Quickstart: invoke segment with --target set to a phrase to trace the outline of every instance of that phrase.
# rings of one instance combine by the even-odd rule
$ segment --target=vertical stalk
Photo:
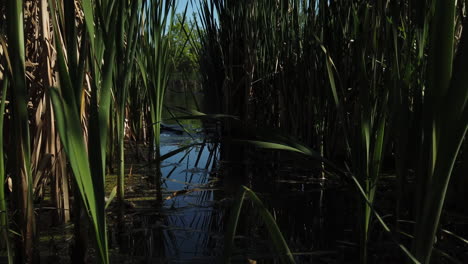
[[[157,162],[159,162],[160,136],[160,127],[165,93],[171,72],[170,71],[172,64],[170,54],[174,50],[171,50],[171,41],[167,34],[167,28],[172,26],[175,15],[175,10],[176,0],[154,0],[146,2],[144,8],[148,18],[146,22],[151,26],[145,25],[145,37],[142,51],[144,52],[142,60],[146,60],[146,71],[143,75],[147,74],[149,81],[147,88],[149,97],[151,122],[152,131],[154,136],[152,140],[156,148],[149,151],[156,151],[156,156]],[[160,173],[156,173],[156,182],[160,180]]]
[[[124,198],[124,178],[125,180],[124,148],[126,107],[130,80],[134,81],[132,74],[134,69],[136,48],[138,33],[137,27],[140,26],[141,14],[141,0],[137,0],[130,2],[121,0],[118,18],[118,24],[116,38],[117,57],[120,62],[116,67],[117,81],[114,86],[116,97],[117,111],[116,111],[118,159],[119,165],[117,187],[117,197],[121,202]]]
[[[456,0],[447,1],[435,0],[434,5],[434,16],[432,24],[430,55],[429,59],[427,101],[425,101],[426,113],[426,143],[431,151],[431,158],[428,163],[428,168],[425,181],[425,191],[422,195],[422,209],[417,216],[417,223],[413,247],[416,258],[423,263],[430,263],[431,256],[450,179],[457,156],[468,129],[468,109],[466,104],[468,100],[467,71],[468,34],[464,28],[457,50],[457,55],[453,61]],[[464,20],[464,26],[468,25]]]
[[[12,85],[15,87],[12,89],[13,123],[15,136],[13,145],[18,148],[15,152],[13,177],[18,211],[17,220],[20,230],[21,238],[17,242],[17,251],[16,258],[19,263],[33,263],[33,241],[35,234],[35,220],[32,193],[32,182],[30,163],[30,142],[28,118],[28,94],[25,77],[25,57],[23,17],[23,1],[13,0],[7,0],[7,14],[9,48],[12,70]]]
[[[125,132],[124,134],[125,129],[123,120],[125,119],[125,116],[122,112],[116,115],[118,119],[117,122],[117,130],[118,134],[117,138],[118,142],[118,154],[119,152],[118,158],[119,166],[118,170],[117,193],[117,197],[119,201],[123,201],[124,199],[125,174],[124,145],[124,140]],[[119,116],[123,115],[123,117]]]
[[[131,69],[126,69],[127,64],[125,60],[124,39],[124,28],[126,20],[126,12],[125,8],[127,4],[126,1],[119,0],[120,7],[118,13],[118,21],[117,30],[116,47],[118,50],[117,56],[121,64],[116,67],[119,82],[114,85],[116,89],[117,98],[116,102],[117,106],[117,111],[116,115],[117,119],[116,123],[117,127],[118,153],[118,161],[119,165],[117,179],[117,198],[121,203],[124,199],[124,179],[125,175],[124,152],[125,123],[125,109],[127,89],[126,78]],[[130,42],[130,37],[128,36]]]

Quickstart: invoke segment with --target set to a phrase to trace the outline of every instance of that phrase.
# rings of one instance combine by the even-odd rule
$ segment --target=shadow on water
[[[163,133],[161,137],[161,156],[188,144],[201,143],[163,161],[160,167],[161,177],[162,203],[156,200],[156,186],[153,180],[156,168],[147,165],[133,166],[133,176],[129,176],[125,213],[119,217],[113,216],[115,220],[109,229],[111,246],[114,250],[114,262],[125,263],[219,263],[223,254],[224,232],[235,193],[241,184],[253,189],[261,198],[275,218],[298,263],[308,263],[313,259],[321,259],[325,264],[332,260],[346,259],[346,251],[336,249],[351,247],[346,242],[352,234],[346,233],[345,229],[350,229],[351,210],[346,210],[346,206],[351,204],[349,196],[338,180],[320,180],[312,176],[313,170],[298,170],[295,162],[297,157],[284,158],[269,152],[245,150],[241,158],[227,159],[238,154],[236,148],[227,148],[210,138],[205,138],[202,133],[194,133],[189,137],[170,130]],[[254,260],[258,263],[276,263],[274,249],[269,242],[269,235],[255,208],[247,202],[241,213],[233,256],[233,263],[248,263],[248,260]]]

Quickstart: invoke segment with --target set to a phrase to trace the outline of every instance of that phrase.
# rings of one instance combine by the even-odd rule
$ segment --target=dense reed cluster
[[[55,224],[68,222],[72,214],[75,225],[75,238],[72,261],[84,264],[88,245],[88,226],[95,235],[97,253],[101,263],[109,263],[106,227],[104,180],[106,176],[106,167],[112,167],[116,155],[119,173],[116,191],[119,201],[124,199],[124,137],[130,133],[135,140],[146,140],[158,145],[162,106],[162,100],[170,75],[171,62],[168,58],[171,40],[166,33],[166,28],[175,16],[175,1],[51,1],[42,0],[38,1],[6,1],[1,4],[1,18],[2,24],[0,57],[1,61],[2,111],[1,128],[8,133],[1,136],[0,160],[0,181],[2,185],[0,195],[2,242],[9,262],[28,263],[38,261],[36,219],[34,212],[38,199],[43,199],[45,190],[50,185],[50,197],[56,209]],[[3,183],[10,183],[11,195],[5,196]],[[153,138],[149,140],[147,132],[143,133],[143,126],[152,131]],[[125,120],[127,115],[134,117],[125,129]],[[14,215],[13,220],[8,219],[8,215]],[[4,156],[7,160],[5,167]]]
[[[466,55],[468,34],[463,26],[467,24],[466,1],[299,1],[254,1],[204,0],[202,6],[201,23],[203,27],[201,62],[202,79],[207,93],[219,102],[212,111],[238,116],[245,126],[276,128],[282,134],[294,139],[295,143],[277,136],[268,136],[247,132],[247,128],[236,131],[236,136],[262,147],[294,150],[314,158],[321,157],[325,169],[339,168],[344,178],[349,178],[359,194],[357,200],[361,222],[358,227],[360,237],[361,263],[367,262],[367,250],[371,231],[370,224],[376,219],[395,241],[402,241],[399,225],[400,220],[412,220],[414,224],[411,243],[396,242],[413,262],[429,263],[432,253],[442,211],[454,167],[462,168],[461,158],[456,162],[460,152],[466,152],[466,143],[461,151],[468,124],[467,96],[468,92]],[[393,201],[392,224],[385,223],[374,209],[379,207],[376,197],[383,171],[389,169],[396,177],[392,188],[395,194]],[[314,155],[303,148],[315,149]],[[464,177],[460,169],[457,178]]]

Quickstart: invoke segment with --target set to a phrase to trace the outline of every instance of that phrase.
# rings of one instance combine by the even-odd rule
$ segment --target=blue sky
[[[177,8],[176,12],[178,13],[182,13],[184,11],[185,7],[187,4],[188,2],[187,14],[190,18],[193,12],[197,12],[199,4],[199,0],[177,0]],[[193,5],[195,6],[192,6],[191,2],[193,2]]]

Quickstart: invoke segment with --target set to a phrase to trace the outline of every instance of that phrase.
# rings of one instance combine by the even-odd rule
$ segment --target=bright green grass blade
[[[231,141],[234,143],[243,143],[253,145],[260,148],[268,149],[283,150],[295,152],[300,153],[305,155],[309,155],[308,154],[301,150],[294,147],[282,144],[269,142],[253,140],[238,140],[236,139]],[[315,155],[314,157],[318,158],[320,156]]]
[[[97,83],[95,88],[99,90],[96,93],[97,99],[92,106],[92,112],[97,110],[98,116],[98,123],[94,122],[94,130],[99,134],[99,138],[101,158],[102,166],[101,166],[103,178],[105,174],[106,149],[107,147],[108,132],[110,113],[111,99],[112,95],[113,77],[117,49],[116,44],[118,11],[116,8],[112,8],[114,13],[108,13],[109,21],[111,21],[109,27],[99,29],[106,35],[101,44],[104,49],[104,65],[98,65],[98,67],[102,73],[100,83]]]
[[[95,30],[94,25],[95,21],[94,20],[93,7],[91,1],[92,0],[83,0],[81,1],[83,10],[85,17],[85,22],[91,45],[91,49],[94,50],[95,42],[94,37],[95,39]]]
[[[104,207],[104,200],[103,177],[92,177],[86,146],[82,131],[78,107],[77,107],[72,85],[61,46],[57,46],[57,61],[61,86],[60,93],[57,89],[51,88],[50,93],[59,134],[66,153],[70,162],[74,176],[85,206],[94,228],[100,258],[102,263],[109,263],[107,245],[106,225]],[[55,16],[52,16],[54,29],[58,27]],[[55,10],[51,0],[49,0],[49,6],[54,14]],[[58,32],[54,30],[56,39],[60,39]]]
[[[115,186],[112,190],[107,200],[105,206],[105,208],[106,210],[111,203],[117,194],[117,186]]]
[[[105,221],[105,215],[99,204],[104,202],[104,197],[101,197],[99,190],[95,190],[93,178],[91,175],[90,166],[88,162],[88,158],[82,133],[81,124],[77,113],[60,95],[56,89],[52,88],[50,90],[58,131],[68,157],[81,195],[86,209],[93,225],[96,236],[96,240],[99,250],[102,263],[108,263],[106,230]]]
[[[302,154],[313,159],[324,163],[324,164],[337,171],[342,171],[336,167],[333,163],[324,158],[318,153],[308,148],[303,145],[298,145],[297,143],[291,144],[286,141],[279,142],[281,143],[267,141],[251,140],[237,139],[233,139],[229,141],[233,143],[247,144],[255,146],[260,148],[269,149],[279,150],[290,151]]]
[[[339,99],[338,97],[338,93],[337,86],[335,81],[335,77],[333,69],[333,62],[331,58],[328,54],[327,51],[324,46],[321,46],[324,53],[325,53],[326,57],[326,63],[327,71],[333,96],[335,103],[338,109],[342,108],[341,107],[341,104]]]

